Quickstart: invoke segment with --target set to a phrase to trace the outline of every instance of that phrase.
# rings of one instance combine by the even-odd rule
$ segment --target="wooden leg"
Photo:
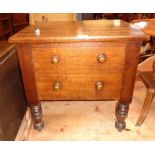
[[[117,131],[121,131],[126,128],[125,118],[126,119],[127,118],[129,107],[129,105],[132,101],[134,87],[136,75],[139,55],[140,45],[141,47],[141,42],[137,41],[128,41],[126,45],[125,52],[124,70],[123,71],[122,81],[120,95],[119,102],[116,108],[116,117],[117,119],[115,123],[115,127],[119,130]]]
[[[36,89],[35,75],[34,72],[33,68],[32,53],[31,46],[28,44],[23,44],[21,45],[17,45],[17,48],[20,65],[21,69],[24,86],[27,102],[31,110],[32,118],[34,122],[34,128],[39,131],[43,128],[44,124],[42,120],[42,112],[41,105],[39,101],[38,96]]]
[[[141,126],[143,123],[147,115],[151,105],[153,99],[155,94],[155,90],[151,89],[148,89],[146,95],[143,107],[139,117],[136,123],[136,126]]]
[[[115,114],[117,119],[115,123],[115,127],[116,127],[118,131],[123,131],[121,130],[125,129],[126,125],[125,120],[127,117],[129,108],[129,104],[123,104],[119,102],[118,103],[116,107],[116,113]]]
[[[43,117],[42,111],[41,104],[36,105],[32,106],[31,105],[31,110],[32,118],[34,122],[33,124],[35,129],[39,131],[41,131],[44,126],[44,122],[42,120],[42,115]]]

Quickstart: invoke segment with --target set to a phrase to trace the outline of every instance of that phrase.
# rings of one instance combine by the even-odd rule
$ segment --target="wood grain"
[[[34,123],[34,128],[40,131],[43,128],[44,124],[42,120],[42,116],[43,116],[41,107],[37,92],[35,80],[34,69],[32,59],[31,45],[29,44],[18,44],[17,47],[19,60],[22,73],[23,80],[24,84],[25,92],[27,100],[27,102],[31,109],[31,112]]]
[[[74,42],[83,41],[81,42],[88,41],[105,41],[110,40],[108,41],[116,40],[114,41],[121,40],[126,40],[126,39],[130,40],[145,39],[143,40],[149,39],[149,36],[148,36],[142,32],[139,28],[132,26],[128,23],[123,21],[117,20],[102,20],[98,21],[94,20],[88,21],[90,20],[86,21],[79,21],[81,22],[75,21],[65,21],[49,22],[45,24],[43,23],[39,23],[35,25],[31,25],[17,33],[9,39],[10,42],[15,43],[22,43],[26,42],[31,43],[42,42],[40,43],[47,42]],[[40,36],[35,35],[35,31],[38,27],[39,28],[41,33],[40,32]]]
[[[127,44],[125,52],[126,53],[125,56],[125,61],[123,75],[122,85],[120,98],[120,102],[126,104],[127,104],[131,103],[133,94],[134,85],[136,77],[136,74],[139,57],[140,43],[142,42],[136,41],[129,41]]]
[[[37,105],[38,103],[38,98],[36,90],[35,81],[33,66],[32,60],[31,49],[31,45],[29,44],[18,44],[17,47],[18,55],[21,69],[22,73],[22,77],[23,79],[24,85],[27,101],[29,105]]]
[[[104,99],[118,99],[120,92],[120,87],[122,80],[122,74],[124,62],[125,50],[125,43],[102,43],[102,46],[95,46],[94,44],[92,47],[90,42],[89,45],[91,46],[85,46],[89,44],[87,43],[81,47],[80,43],[74,47],[74,44],[72,44],[72,47],[66,47],[60,46],[56,48],[55,46],[52,48],[33,48],[32,53],[37,86],[38,94],[40,100],[88,100],[95,99],[99,100]],[[59,81],[62,85],[62,90],[55,92],[52,87],[55,81]],[[104,85],[104,89],[101,91],[97,91],[95,85],[97,81],[103,81]],[[98,62],[97,58],[100,53],[105,54],[106,58],[105,62],[102,64]],[[52,64],[51,61],[52,56],[56,56],[54,55],[59,56],[60,60],[59,64]]]
[[[117,118],[117,123],[116,127],[122,130],[125,128],[125,121],[128,111],[129,103],[131,103],[134,85],[138,59],[138,54],[142,40],[148,40],[149,36],[147,35],[138,28],[125,22],[118,20],[95,20],[93,21],[79,21],[81,22],[74,21],[52,22],[41,24],[31,25],[17,33],[9,39],[10,42],[19,43],[22,48],[18,48],[18,53],[20,53],[20,62],[22,66],[23,79],[25,87],[30,89],[26,89],[26,93],[28,98],[34,97],[35,101],[46,100],[92,100],[119,99],[120,106],[115,110],[120,113]],[[102,64],[97,61],[98,54],[105,54],[106,61]],[[58,64],[51,64],[51,59],[54,55],[59,56],[60,60]],[[97,81],[104,83],[104,87],[100,91],[95,88],[95,85]],[[62,86],[59,91],[53,91],[53,85],[56,82],[60,82],[59,86]],[[38,120],[41,123],[41,110],[39,110],[36,116],[40,116]],[[40,35],[36,35],[35,31],[38,27],[40,31]],[[42,109],[37,103],[37,107],[31,109]],[[43,122],[42,124],[38,124],[39,129],[43,127]],[[25,46],[25,43],[29,44],[29,48]],[[126,112],[121,115],[122,110]],[[123,126],[118,124],[123,123]],[[34,105],[32,101],[31,106]],[[33,117],[34,121],[35,117]]]
[[[132,24],[138,27],[146,34],[151,36],[155,36],[155,18],[151,18],[153,19],[141,19],[133,21]]]

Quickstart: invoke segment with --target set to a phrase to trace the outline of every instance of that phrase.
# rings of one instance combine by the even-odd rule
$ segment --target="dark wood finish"
[[[12,25],[11,16],[9,13],[0,13],[0,40],[7,40],[13,33],[13,29]]]
[[[143,32],[127,23],[119,20],[103,20],[99,21],[65,22],[51,22],[44,24],[31,25],[13,36],[8,40],[18,44],[18,53],[20,61],[26,93],[29,104],[35,106],[35,105],[39,106],[39,100],[104,100],[106,99],[111,100],[118,99],[119,103],[116,109],[116,115],[117,119],[116,124],[116,128],[120,131],[125,128],[125,120],[132,97],[135,78],[138,59],[138,54],[140,46],[141,40],[146,40],[150,37],[146,35]],[[99,55],[103,54],[106,56],[99,61]],[[34,34],[37,27],[40,31],[40,34]],[[41,110],[37,110],[38,115],[42,116]],[[39,121],[41,122],[41,117],[39,117]]]
[[[129,108],[129,104],[121,104],[121,102],[118,102],[117,107],[116,105],[116,110],[115,114],[117,119],[115,122],[115,126],[118,130],[119,131],[123,131],[121,130],[125,129],[126,125],[125,120],[127,117]]]
[[[26,102],[23,86],[22,80],[20,72],[20,68],[18,62],[17,54],[15,45],[9,43],[5,41],[1,41],[0,44],[0,140],[14,140],[16,137],[18,130],[20,126],[27,107]]]
[[[94,18],[93,13],[83,13],[82,16],[82,20],[94,20]]]
[[[22,43],[37,43],[58,42],[76,42],[81,41],[79,42],[90,41],[96,42],[99,41],[114,41],[129,40],[136,40],[149,39],[149,36],[145,35],[142,31],[135,27],[131,27],[129,23],[118,20],[99,20],[101,21],[96,20],[92,21],[93,20],[89,21],[84,21],[80,22],[70,21],[49,22],[45,24],[41,23],[36,25],[31,25],[17,33],[12,37],[8,40],[11,42]],[[35,31],[37,28],[40,29],[40,36],[35,35]]]
[[[152,102],[155,95],[155,85],[154,72],[150,71],[146,71],[148,72],[140,72],[139,75],[141,79],[145,85],[147,89],[147,91],[144,103],[139,117],[136,123],[136,126],[141,126],[143,123],[147,115],[150,108]]]
[[[144,103],[139,117],[136,123],[136,126],[141,126],[143,123],[147,115],[150,108],[152,102],[155,95],[155,86],[154,88],[150,89],[152,88],[147,89],[147,91]]]
[[[24,28],[24,27],[29,25],[29,14],[27,13],[11,13],[12,22],[13,28],[14,33],[15,33]]]
[[[152,71],[139,71],[139,76],[145,85],[147,89],[147,91],[143,107],[142,108],[140,115],[136,123],[136,126],[141,126],[143,123],[147,115],[150,108],[152,102],[155,95],[155,59],[152,65]],[[154,50],[155,40],[154,42],[155,34],[155,19],[140,19],[142,20],[133,21],[132,23],[135,25],[140,27],[142,31],[143,31],[147,34],[150,35],[150,44],[152,49]],[[142,27],[141,22],[143,22],[143,26]]]
[[[140,76],[142,80],[146,87],[147,88],[151,88],[152,90],[155,86],[155,82],[154,78],[153,73],[152,71],[148,71],[144,72],[140,72],[139,76]]]
[[[42,120],[42,115],[43,117],[41,105],[39,104],[37,105],[33,105],[29,106],[31,107],[32,118],[34,121],[34,127],[36,130],[41,131],[44,126],[44,122]]]
[[[27,101],[30,106],[33,120],[34,120],[34,128],[38,130],[41,130],[43,126],[43,122],[41,121],[42,115],[41,107],[40,103],[38,99],[38,96],[36,88],[35,81],[34,73],[32,60],[31,45],[29,44],[18,44],[17,47],[18,52],[18,56],[22,73],[22,74],[24,85]]]
[[[147,72],[140,72],[139,75],[143,82],[147,88],[147,91],[143,107],[142,106],[142,110],[138,119],[136,123],[136,126],[141,126],[143,123],[147,115],[150,108],[152,102],[155,95],[155,85],[154,72],[149,71]]]
[[[136,72],[138,63],[139,54],[140,46],[141,42],[135,41],[129,41],[127,44],[125,52],[125,60],[123,76],[122,86],[121,91],[120,102],[123,104],[129,104],[131,102],[133,93],[134,85],[136,76]]]
[[[155,18],[151,19],[144,19],[136,21],[134,21],[134,24],[140,27],[142,31],[146,33],[146,34],[151,36],[155,36],[155,28],[154,30],[155,22]],[[146,24],[141,25],[140,22],[144,22]]]
[[[11,44],[6,41],[0,41],[0,61],[3,61],[14,49],[15,51],[16,46],[15,48],[15,44]]]
[[[127,22],[131,22],[131,21],[140,19],[153,18],[155,17],[155,14],[153,13],[82,13],[82,19],[85,20],[91,20],[95,19],[93,20],[97,19],[96,20],[100,19],[98,20],[105,19],[119,19]]]
[[[127,106],[131,103],[133,94],[134,84],[135,83],[137,67],[138,63],[138,59],[140,47],[140,42],[136,41],[129,41],[126,47],[125,56],[125,63],[124,67],[123,78],[121,92],[119,102],[117,107],[116,108],[116,115],[117,119],[115,124],[119,131],[123,130],[124,129],[126,125],[125,122],[125,118],[127,117],[128,109],[129,107]]]
[[[29,14],[27,13],[0,13],[0,40],[6,40],[12,35],[18,31],[24,28],[24,27],[29,25]]]
[[[81,43],[77,44],[72,43],[67,47],[67,43],[63,45],[58,47],[53,44],[50,48],[33,48],[32,51],[34,67],[39,100],[93,100],[112,99],[110,98],[118,99],[120,95],[122,76],[124,60],[125,53],[124,52],[126,43],[111,43],[102,43],[98,44],[88,43],[83,44],[83,47],[81,47]],[[55,81],[59,81],[62,83],[62,87],[60,91],[53,91],[52,86]],[[97,81],[103,81],[104,85],[103,90],[97,92],[95,85]],[[101,64],[98,60],[98,54],[105,53],[106,58],[105,62]],[[57,64],[52,64],[50,59],[54,56],[59,56],[60,62]],[[119,56],[116,57],[113,51],[115,49]],[[112,86],[115,85],[115,87]]]

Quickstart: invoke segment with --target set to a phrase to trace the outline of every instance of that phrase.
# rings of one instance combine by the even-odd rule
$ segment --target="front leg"
[[[118,131],[121,131],[125,129],[126,125],[125,119],[126,119],[128,115],[129,105],[130,104],[125,104],[118,102],[117,107],[116,105],[116,110],[115,114],[117,119],[115,123],[115,127],[116,127]]]
[[[32,118],[34,122],[33,123],[34,129],[39,130],[37,131],[41,131],[44,126],[44,122],[42,120],[42,115],[43,117],[42,110],[40,102],[38,105],[34,105],[30,106],[32,117]]]
[[[116,108],[116,117],[117,119],[115,123],[115,127],[119,130],[117,131],[121,131],[126,128],[126,126],[125,119],[127,118],[129,107],[129,105],[132,101],[132,99],[134,87],[136,76],[139,54],[139,53],[141,42],[137,41],[129,41],[128,43],[127,41],[125,52],[124,71],[123,69],[122,83],[121,88],[119,101]]]
[[[17,44],[17,49],[20,66],[21,69],[24,86],[27,102],[31,110],[32,117],[33,121],[34,128],[39,131],[43,128],[44,124],[42,120],[42,115],[43,117],[42,111],[37,92],[34,69],[33,67],[32,52],[31,46],[28,44],[19,44],[18,46]]]

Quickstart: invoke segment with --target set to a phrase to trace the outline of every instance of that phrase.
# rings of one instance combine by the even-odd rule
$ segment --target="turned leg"
[[[147,115],[151,105],[153,99],[155,94],[155,90],[151,89],[148,89],[146,95],[143,107],[139,117],[136,123],[136,126],[141,126],[143,123]]]
[[[137,67],[139,60],[139,54],[141,43],[141,42],[137,40],[138,41],[128,41],[126,45],[125,52],[125,57],[123,70],[121,87],[119,100],[118,104],[116,108],[116,117],[117,119],[115,123],[115,127],[119,130],[117,131],[121,131],[126,128],[126,126],[125,119],[127,118],[129,107],[129,105],[132,101],[134,86],[136,77]]]
[[[44,122],[42,120],[42,115],[43,117],[42,110],[40,103],[39,105],[32,106],[30,107],[31,109],[32,118],[34,122],[33,123],[34,129],[39,130],[37,131],[41,131],[44,126]]]
[[[25,93],[27,101],[28,104],[31,110],[32,117],[34,126],[34,130],[35,129],[39,131],[43,128],[44,124],[42,120],[42,115],[43,117],[42,111],[37,92],[34,69],[33,67],[32,54],[31,46],[28,44],[23,44],[21,45],[17,45],[18,56],[20,64],[22,75],[24,85]]]
[[[115,127],[116,127],[118,131],[123,131],[121,130],[125,129],[126,125],[125,120],[127,117],[129,108],[129,104],[123,104],[119,102],[118,103],[116,107],[116,113],[115,114],[117,119],[115,123]]]

